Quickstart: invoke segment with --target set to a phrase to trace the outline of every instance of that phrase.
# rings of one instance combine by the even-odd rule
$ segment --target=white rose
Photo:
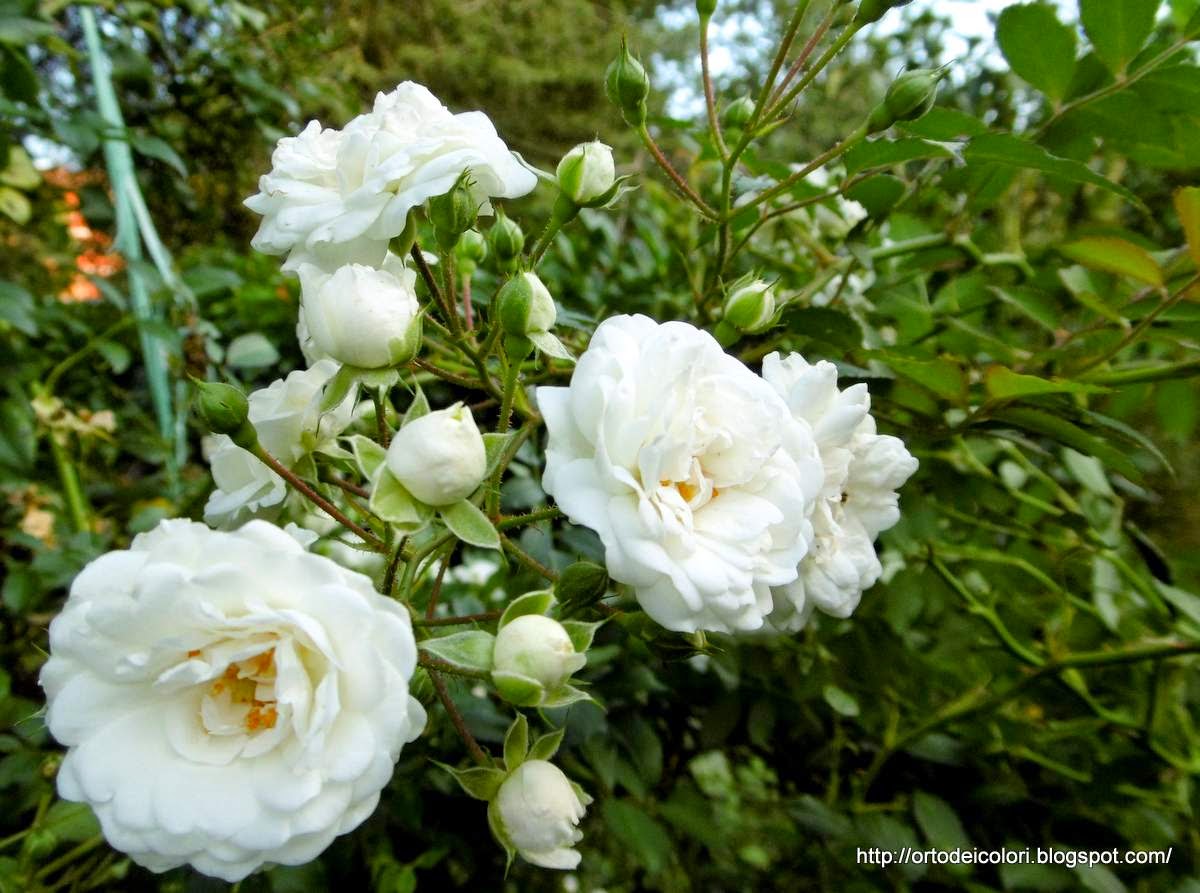
[[[581,861],[580,854],[572,848],[584,836],[576,827],[586,812],[586,806],[562,771],[548,761],[530,760],[521,764],[502,784],[496,796],[495,804],[501,825],[511,844],[525,860],[538,866],[554,869],[575,869]]]
[[[599,199],[613,187],[616,178],[614,161],[611,147],[597,141],[578,144],[561,159],[556,170],[560,190],[578,205],[585,205]]]
[[[338,369],[338,363],[330,359],[319,360],[307,370],[297,370],[265,387],[248,394],[249,419],[256,430],[261,446],[285,465],[292,466],[308,453],[330,442],[350,424],[355,402],[352,392],[339,405],[324,413],[320,412],[321,391]]]
[[[543,484],[572,522],[592,527],[604,543],[609,574],[631,586],[647,615],[670,629],[689,632],[704,629],[727,632],[758,629],[772,608],[771,587],[793,582],[812,537],[811,512],[824,478],[820,457],[807,427],[793,419],[782,399],[765,381],[723,351],[711,336],[681,321],[659,325],[645,316],[616,316],[601,324],[578,364],[568,388],[539,388],[536,397],[550,433]]]
[[[332,359],[329,355],[318,348],[312,336],[308,326],[303,303],[297,307],[296,337],[306,362],[310,366],[324,359]]]
[[[519,675],[538,682],[547,693],[556,691],[576,672],[586,664],[586,656],[577,653],[565,628],[554,619],[538,614],[517,616],[498,631],[493,648],[493,672]]]
[[[865,384],[838,390],[836,366],[823,360],[813,366],[797,353],[784,357],[775,352],[764,359],[763,377],[785,400],[792,415],[809,427],[818,445],[825,470],[825,481],[813,517],[815,541],[812,551],[800,562],[798,579],[774,590],[776,607],[769,619],[775,627],[790,631],[802,628],[815,608],[836,617],[847,617],[856,609],[863,592],[878,581],[882,569],[872,541],[899,519],[897,490],[917,468],[917,463],[896,437],[877,435],[873,417],[869,416],[870,398]]]
[[[50,657],[40,675],[48,700],[47,728],[68,750],[57,776],[60,796],[91,805],[110,844],[150,870],[163,871],[188,863],[205,874],[236,882],[266,862],[297,865],[314,859],[336,836],[354,829],[373,811],[403,744],[416,738],[425,723],[424,710],[407,692],[417,654],[408,614],[402,606],[375,593],[368,578],[306,551],[291,535],[263,521],[252,521],[234,533],[221,533],[187,520],[168,520],[134,540],[130,549],[106,553],[78,574],[63,610],[50,626]]]
[[[259,192],[245,201],[247,206],[264,217],[252,245],[267,254],[288,254],[284,270],[296,270],[304,261],[332,270],[348,262],[379,266],[385,257],[388,241],[404,231],[410,211],[430,198],[448,192],[462,173],[469,169],[481,214],[491,213],[490,197],[516,198],[533,190],[538,179],[514,157],[496,133],[491,121],[481,111],[453,115],[424,86],[406,81],[390,93],[376,96],[373,112],[356,117],[341,131],[310,122],[301,135],[281,139],[272,157],[272,171],[260,178]]]
[[[450,505],[467,497],[481,485],[486,472],[486,453],[483,441],[469,409],[460,402],[448,408],[429,413],[403,426],[394,436],[387,452],[386,463],[388,469],[416,499],[433,506]]]
[[[397,262],[380,269],[354,264],[339,267],[331,276],[312,264],[302,264],[298,271],[301,280],[303,318],[313,345],[319,351],[345,364],[366,368],[392,366],[412,359],[420,345],[420,308],[415,289],[416,273]]]
[[[231,529],[239,526],[250,518],[263,517],[271,510],[282,504],[287,494],[286,485],[282,478],[248,451],[238,446],[226,435],[214,435],[214,449],[208,459],[216,488],[210,496],[204,508],[204,519],[209,525],[222,529]]]

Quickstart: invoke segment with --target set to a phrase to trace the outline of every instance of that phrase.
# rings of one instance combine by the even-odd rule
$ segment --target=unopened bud
[[[248,419],[249,406],[247,397],[241,390],[229,384],[193,379],[196,393],[195,409],[202,422],[212,433],[227,434],[238,446],[252,450],[257,443],[257,434]]]
[[[560,606],[563,616],[575,615],[595,604],[606,594],[609,584],[609,577],[604,567],[590,562],[580,561],[570,565],[561,574],[554,587],[555,597]]]
[[[557,313],[553,298],[538,276],[531,272],[524,272],[507,281],[497,295],[498,318],[504,331],[511,336],[522,336],[549,331],[554,325]]]
[[[872,112],[867,125],[869,133],[878,133],[898,122],[916,120],[928,112],[935,103],[939,81],[946,75],[947,69],[943,67],[938,69],[914,69],[900,74],[889,88],[883,102]]]
[[[748,333],[757,333],[768,327],[775,316],[776,306],[773,286],[761,280],[755,280],[737,288],[728,295],[724,307],[724,319],[727,323],[740,331]]]
[[[731,130],[742,130],[748,125],[754,113],[755,103],[750,96],[742,96],[727,106],[722,116],[722,122],[725,128]]]
[[[586,207],[604,202],[612,191],[616,180],[615,166],[611,147],[597,141],[576,145],[560,161],[556,172],[561,193],[566,196],[577,206]]]
[[[711,17],[715,11],[717,6],[717,0],[696,0],[695,6],[698,14],[701,18],[706,19]]]
[[[627,123],[635,127],[641,127],[645,122],[647,113],[646,102],[649,91],[649,79],[643,66],[629,51],[626,42],[623,38],[620,52],[607,69],[605,81],[606,92],[610,101],[620,109]]]
[[[497,208],[495,221],[488,232],[488,239],[491,251],[502,271],[511,271],[524,249],[524,234],[520,226],[504,214],[503,210]]]
[[[863,25],[870,24],[878,20],[892,8],[906,5],[912,0],[862,0],[855,17],[854,21]]]
[[[493,671],[503,680],[505,676],[515,676],[537,682],[542,691],[535,704],[548,694],[558,691],[572,675],[586,664],[586,656],[577,653],[567,631],[558,621],[540,614],[528,614],[516,617],[498,631],[493,649]],[[502,686],[501,694],[508,698],[516,693],[520,686],[509,686],[513,690],[506,693]],[[535,694],[522,692],[518,700],[533,700]]]
[[[469,171],[460,176],[450,191],[442,195],[431,198],[429,204],[429,217],[433,225],[437,242],[443,251],[448,251],[454,247],[460,236],[474,226],[478,211],[478,203],[472,193]]]
[[[455,255],[458,262],[460,272],[467,277],[474,273],[476,266],[488,256],[488,244],[483,235],[476,230],[472,229],[462,234],[455,249]]]

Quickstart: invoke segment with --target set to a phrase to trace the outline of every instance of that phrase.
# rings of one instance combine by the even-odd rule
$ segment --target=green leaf
[[[885,351],[871,351],[872,356],[880,360],[900,375],[910,379],[927,388],[934,393],[953,402],[962,402],[966,399],[967,383],[964,371],[958,363],[945,358],[927,359],[916,359],[894,355]]]
[[[361,475],[368,480],[373,479],[377,471],[384,463],[386,459],[386,450],[382,445],[363,435],[357,434],[347,438]]]
[[[7,166],[0,171],[0,183],[23,190],[33,190],[42,183],[42,177],[35,168],[31,159],[26,151],[20,146],[15,144],[8,147]]]
[[[498,629],[502,628],[514,619],[520,616],[533,614],[544,615],[554,602],[554,596],[552,590],[539,590],[526,593],[512,601],[505,609],[498,622]]]
[[[581,701],[591,701],[595,703],[594,699],[587,693],[571,685],[564,685],[544,698],[539,706],[547,708],[558,708],[568,706]]]
[[[29,221],[32,213],[32,205],[26,196],[13,188],[5,186],[0,186],[0,211],[17,223],[23,225]]]
[[[449,506],[440,508],[440,514],[450,531],[462,541],[483,548],[500,549],[500,541],[498,532],[486,515],[477,507],[466,499]]]
[[[55,34],[55,29],[51,24],[34,19],[21,16],[0,14],[0,44],[6,44],[21,48],[35,43],[42,38]]]
[[[992,417],[998,422],[1014,425],[1019,428],[1047,436],[1086,455],[1093,455],[1111,469],[1136,482],[1142,479],[1141,471],[1126,455],[1102,440],[1062,417],[1040,410],[1023,407],[1006,407],[993,413]]]
[[[1200,187],[1184,187],[1177,190],[1173,196],[1175,208],[1184,231],[1189,252],[1194,264],[1200,267]]]
[[[555,755],[560,747],[566,731],[565,727],[539,737],[529,750],[528,759],[533,760],[551,760]]]
[[[425,415],[429,414],[430,410],[430,405],[421,387],[417,385],[414,395],[401,421],[401,427]]]
[[[27,335],[32,336],[37,335],[38,327],[34,314],[35,304],[33,297],[27,290],[13,283],[0,281],[0,320],[7,323]]]
[[[86,803],[72,802],[59,800],[51,805],[43,819],[40,828],[52,831],[60,841],[74,843],[82,842],[100,834],[100,825],[92,810]]]
[[[476,799],[487,801],[492,800],[506,777],[506,773],[498,768],[475,767],[464,769],[459,769],[437,761],[433,760],[434,764],[445,770],[454,776],[465,793]]]
[[[418,643],[420,649],[459,668],[478,673],[487,673],[491,671],[494,636],[484,630],[468,630],[440,637],[427,639]]]
[[[561,624],[567,632],[574,648],[577,653],[582,654],[591,646],[595,633],[606,621],[588,622],[573,620],[563,620]]]
[[[847,199],[860,203],[871,217],[885,217],[905,193],[906,187],[902,180],[889,174],[877,174],[857,183],[845,193]]]
[[[1109,389],[1079,382],[1059,379],[1047,379],[1025,374],[1021,374],[1000,366],[993,366],[986,372],[985,385],[989,396],[995,399],[1011,399],[1032,396],[1066,393],[1091,394],[1107,392]]]
[[[835,712],[846,717],[857,717],[860,713],[860,707],[853,695],[834,685],[830,684],[825,686],[822,693],[825,701]]]
[[[922,138],[938,141],[949,141],[981,135],[988,132],[988,126],[976,117],[960,110],[944,106],[937,106],[915,121],[900,122],[897,126],[900,130]]]
[[[996,29],[996,39],[1013,72],[1057,102],[1065,96],[1070,86],[1076,65],[1076,37],[1074,29],[1059,21],[1052,6],[1040,2],[1005,7],[1000,14]]]
[[[883,138],[870,141],[863,141],[846,152],[844,159],[847,175],[851,176],[864,170],[880,167],[891,166],[915,160],[935,158],[952,158],[953,154],[946,146],[923,139],[910,137],[892,140]]]
[[[1130,61],[1134,59],[1152,32],[1160,0],[1079,0],[1080,18],[1085,31],[1097,55],[1113,73],[1123,73]]]
[[[161,138],[150,135],[132,135],[129,141],[133,149],[140,154],[165,163],[174,169],[181,177],[186,178],[188,174],[187,168],[183,160],[171,146]]]
[[[373,487],[369,501],[369,507],[377,516],[405,533],[412,533],[425,527],[433,517],[432,509],[415,499],[400,482],[384,467],[379,473]]]
[[[492,681],[498,692],[505,701],[518,706],[537,706],[541,705],[545,696],[545,691],[543,687],[538,681],[517,673],[505,671],[494,671],[492,675]]]
[[[1155,286],[1162,286],[1164,281],[1162,270],[1156,260],[1144,249],[1123,239],[1107,236],[1087,236],[1060,247],[1059,251],[1065,256],[1087,267],[1121,275]]]
[[[322,414],[330,411],[339,406],[346,400],[352,389],[357,393],[358,383],[357,370],[350,366],[342,365],[334,375],[326,384],[323,390],[318,410]]]
[[[972,843],[953,808],[945,801],[934,795],[918,790],[914,796],[913,805],[914,817],[931,846],[941,850],[970,849]]]
[[[489,432],[482,435],[485,447],[486,463],[485,477],[489,477],[495,470],[503,454],[505,449],[516,435],[515,430],[504,433]]]
[[[830,308],[818,307],[788,307],[780,319],[789,332],[846,350],[853,350],[862,347],[864,339],[862,327],[856,320],[847,314]]]
[[[659,823],[631,801],[609,798],[602,801],[600,809],[606,824],[613,835],[636,861],[652,875],[663,870],[670,864],[672,847],[669,835]]]
[[[525,716],[518,712],[516,718],[507,731],[503,743],[503,749],[505,766],[508,772],[512,772],[524,762],[529,749],[529,735],[528,722]]]
[[[37,103],[40,84],[37,74],[25,53],[18,49],[0,46],[0,92],[10,100],[33,105]]]
[[[1140,207],[1141,203],[1136,195],[1126,188],[1096,173],[1082,162],[1053,155],[1038,145],[1009,134],[987,134],[972,138],[964,153],[964,158],[969,162],[991,163],[1018,168],[1035,170],[1073,182],[1092,185],[1105,189]]]
[[[236,368],[261,368],[275,365],[281,357],[274,345],[260,332],[252,332],[238,336],[228,345],[225,358],[227,364]]]

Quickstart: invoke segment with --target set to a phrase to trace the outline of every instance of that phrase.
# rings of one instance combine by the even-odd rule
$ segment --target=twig
[[[684,197],[694,204],[704,215],[714,220],[719,218],[718,213],[710,206],[704,200],[680,174],[672,166],[650,134],[648,129],[643,123],[638,130],[644,144],[662,170],[671,180]]]
[[[492,762],[488,755],[480,746],[467,727],[464,718],[452,699],[445,683],[438,672],[426,665],[429,670],[429,676],[441,702],[459,735],[463,740],[472,756],[480,765],[490,767]]]
[[[417,619],[413,621],[414,627],[431,627],[473,624],[498,620],[502,613],[501,611],[489,611],[475,614],[436,618],[437,617],[427,617],[423,619]]]
[[[557,582],[560,576],[558,573],[542,564],[522,549],[508,537],[501,533],[500,538],[503,548],[510,553],[521,563],[536,573],[553,582]]]
[[[437,605],[444,577],[457,543],[452,542],[440,566],[431,590],[431,594],[426,609],[426,620],[432,617]]]

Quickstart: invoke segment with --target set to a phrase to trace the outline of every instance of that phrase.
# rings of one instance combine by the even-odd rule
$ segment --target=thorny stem
[[[335,505],[317,492],[258,443],[253,451],[257,458],[286,480],[292,487],[327,513],[342,525],[356,534],[376,551],[388,552],[387,545],[373,533],[357,524],[348,517]]]
[[[560,574],[542,564],[518,546],[512,539],[501,533],[500,538],[503,548],[510,553],[522,564],[552,582],[557,582]]]
[[[381,444],[385,449],[389,446],[391,437],[391,432],[387,421],[385,409],[385,401],[379,388],[371,388],[371,394],[376,416],[378,432]]]
[[[699,45],[703,88],[710,132],[715,146],[721,158],[725,159],[728,155],[728,150],[723,137],[717,113],[714,92],[709,63],[708,38],[708,29],[710,17],[706,15],[701,17],[699,31]]]
[[[433,617],[412,620],[414,627],[430,627],[473,624],[498,620],[503,612],[500,611],[490,611],[474,614],[439,618]]]
[[[445,574],[450,563],[456,544],[452,543],[440,565],[432,587],[430,596],[425,613],[426,619],[432,618],[437,606]]]
[[[460,330],[457,312],[452,304],[448,304],[439,286],[433,273],[425,259],[418,242],[414,242],[410,250],[410,254],[434,301],[446,317],[452,334],[457,335]]]
[[[761,119],[762,113],[769,106],[769,101],[776,78],[791,47],[808,8],[811,4],[811,0],[804,0],[798,3],[778,48],[755,105],[747,130],[751,132]]]
[[[471,286],[471,277],[465,274],[462,278],[462,302],[465,320],[466,329],[473,332],[474,326],[474,321]]]
[[[686,198],[698,208],[703,215],[714,220],[719,219],[720,215],[712,208],[672,166],[654,140],[645,124],[641,124],[638,131],[643,143],[654,158],[659,166],[682,194]]]
[[[802,168],[770,188],[761,193],[740,207],[739,211],[765,202],[787,191],[802,181],[814,171],[845,152],[866,137],[866,124],[859,127],[844,139],[814,158]]]
[[[472,756],[480,765],[488,767],[492,766],[492,761],[478,743],[467,727],[464,719],[451,697],[444,681],[436,670],[427,663],[425,655],[420,655],[421,664],[428,669],[428,674],[441,702],[456,730],[466,745],[468,750]]]
[[[500,519],[496,524],[497,530],[504,530],[516,527],[537,523],[544,520],[554,520],[564,515],[556,506],[543,509],[523,514]]]
[[[851,23],[816,61],[801,78],[797,84],[765,110],[762,116],[763,120],[769,120],[774,117],[803,91],[829,63],[846,47],[861,28],[861,23]]]

